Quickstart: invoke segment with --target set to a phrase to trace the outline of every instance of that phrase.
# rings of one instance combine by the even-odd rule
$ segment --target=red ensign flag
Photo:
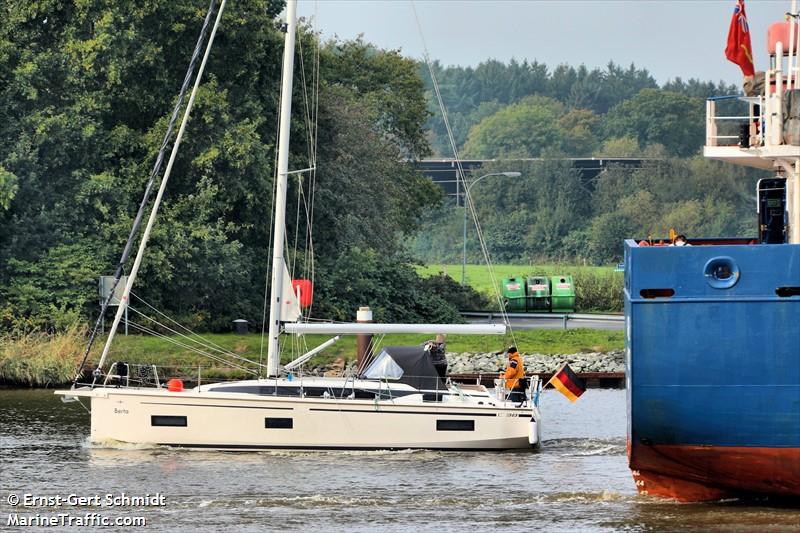
[[[731,20],[725,53],[728,60],[739,65],[742,71],[745,76],[753,76],[755,72],[754,69],[751,43],[748,24],[745,11],[744,0],[738,0]]]

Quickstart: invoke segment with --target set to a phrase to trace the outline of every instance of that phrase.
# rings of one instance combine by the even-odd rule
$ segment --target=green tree
[[[377,250],[388,255],[398,251],[399,236],[415,230],[421,214],[441,201],[441,189],[402,161],[403,149],[383,132],[379,127],[382,122],[377,112],[357,97],[339,87],[332,87],[323,92],[324,103],[320,113],[320,151],[318,157],[321,167],[317,173],[314,193],[316,206],[313,223],[317,229],[314,239],[316,252],[322,255],[335,255],[338,251],[353,247]]]
[[[39,325],[55,323],[55,313],[95,313],[96,277],[113,271],[139,202],[206,11],[193,0],[141,4],[104,1],[72,3],[43,1],[9,3],[0,22],[0,302],[5,316],[37,318]],[[233,316],[261,320],[261,287],[268,263],[275,139],[283,35],[273,21],[283,2],[246,0],[227,7],[134,292],[169,313],[201,327],[222,329]],[[290,166],[296,169],[316,164],[317,172],[290,183],[287,223],[291,256],[299,258],[298,275],[309,265],[313,249],[330,263],[356,244],[389,258],[399,247],[399,238],[416,227],[418,214],[441,199],[437,189],[401,162],[403,158],[424,156],[428,152],[423,125],[427,117],[424,87],[415,62],[356,40],[321,45],[319,80],[315,79],[316,36],[300,28],[295,88]],[[311,87],[320,86],[319,105],[311,97]],[[315,241],[304,238],[313,225]],[[319,140],[319,151],[312,153],[313,139]]]
[[[564,133],[557,126],[558,119],[564,114],[564,106],[557,101],[546,97],[532,96],[524,99],[518,103],[506,107],[474,126],[470,132],[464,148],[464,155],[475,158],[522,157],[538,157],[548,149],[560,149]]]
[[[605,264],[616,262],[622,258],[624,239],[635,237],[636,229],[636,223],[623,214],[612,212],[603,214],[593,219],[588,231],[589,253],[595,262]]]
[[[18,178],[13,174],[0,166],[0,210],[9,210],[11,203],[15,196],[19,187],[18,184]]]
[[[703,144],[705,111],[702,100],[667,91],[655,89],[644,89],[635,96],[619,104],[610,110],[603,120],[603,128],[607,138],[620,137],[630,137],[636,139],[641,146],[657,143],[662,144],[671,154],[686,156],[696,153]]]
[[[462,322],[455,304],[449,302],[445,296],[432,290],[432,283],[421,280],[412,266],[404,262],[392,260],[376,252],[353,248],[342,253],[334,261],[326,260],[320,263],[320,274],[317,286],[326,297],[316,298],[315,314],[345,321],[352,321],[359,306],[367,305],[372,307],[375,322],[417,322],[429,320],[437,322]]]
[[[430,152],[424,133],[424,125],[429,115],[424,97],[424,85],[415,62],[400,55],[399,51],[381,50],[359,38],[355,40],[340,42],[329,42],[324,50],[325,56],[321,62],[323,79],[331,86],[336,85],[347,88],[350,92],[364,100],[376,115],[382,129],[392,136],[408,157],[424,157]]]
[[[639,157],[641,153],[641,149],[636,138],[628,137],[615,137],[607,139],[603,142],[601,147],[596,150],[594,155],[598,157],[618,158],[627,157]]]
[[[582,157],[589,156],[594,150],[598,143],[598,131],[600,123],[600,117],[590,110],[586,109],[572,109],[563,115],[558,121],[558,126],[563,133],[563,140],[560,149],[566,154],[573,157]]]

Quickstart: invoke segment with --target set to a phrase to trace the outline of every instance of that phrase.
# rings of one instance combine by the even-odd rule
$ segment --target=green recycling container
[[[554,312],[566,313],[575,311],[575,291],[572,276],[551,276],[551,310]]]
[[[506,310],[510,312],[525,312],[526,306],[525,281],[520,277],[503,278],[502,285],[502,293],[503,297],[506,302]]]
[[[548,312],[550,309],[550,280],[545,276],[533,276],[526,279],[527,309],[528,312]]]

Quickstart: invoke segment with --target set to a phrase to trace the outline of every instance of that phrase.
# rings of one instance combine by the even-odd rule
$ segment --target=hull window
[[[674,296],[675,292],[672,288],[651,288],[649,289],[642,289],[640,292],[641,297],[647,299],[664,298],[668,298]]]
[[[792,286],[785,287],[780,287],[775,290],[776,294],[780,297],[789,297],[796,296],[800,295],[800,287]]]
[[[187,416],[156,415],[151,415],[151,426],[181,427],[187,427]]]
[[[293,418],[265,418],[265,428],[270,429],[293,429]]]
[[[474,431],[474,420],[437,420],[436,425],[437,431]]]

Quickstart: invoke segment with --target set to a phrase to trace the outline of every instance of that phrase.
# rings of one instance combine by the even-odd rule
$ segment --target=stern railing
[[[730,146],[738,146],[742,148],[753,148],[765,145],[765,130],[766,116],[764,112],[764,100],[763,96],[751,97],[732,95],[710,98],[706,100],[706,140],[705,145],[709,147]],[[717,115],[718,103],[722,103],[723,114]]]

